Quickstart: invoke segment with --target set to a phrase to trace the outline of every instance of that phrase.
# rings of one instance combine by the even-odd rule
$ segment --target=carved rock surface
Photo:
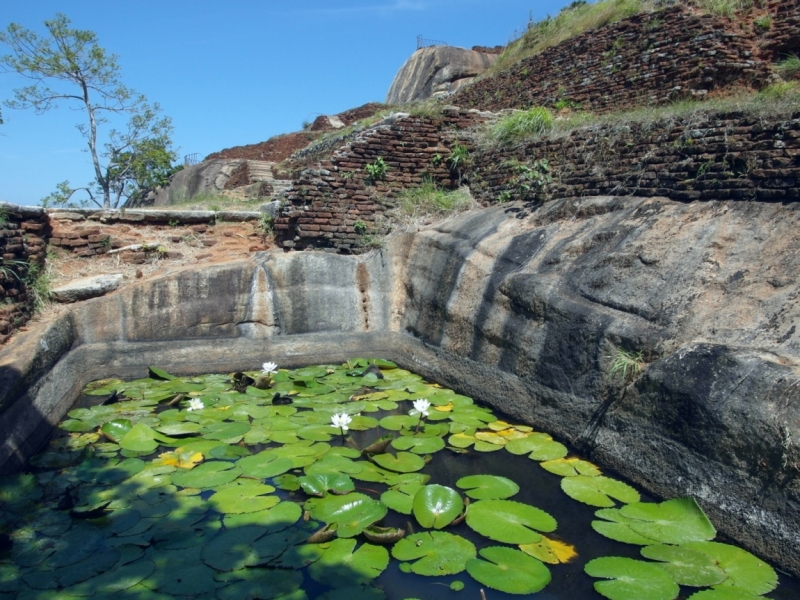
[[[72,281],[64,285],[55,288],[51,290],[50,295],[53,300],[63,303],[71,303],[101,296],[117,289],[122,282],[123,278],[123,274],[112,274],[87,277]]]
[[[392,83],[386,98],[386,104],[405,104],[426,99],[432,96],[452,93],[484,71],[497,60],[498,54],[491,54],[450,46],[432,46],[417,50],[400,69]]]

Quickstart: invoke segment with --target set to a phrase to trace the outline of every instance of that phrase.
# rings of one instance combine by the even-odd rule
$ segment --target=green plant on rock
[[[763,16],[759,17],[754,20],[754,26],[759,29],[765,31],[771,29],[772,25],[772,18],[768,14]]]
[[[408,217],[419,217],[431,215],[445,216],[466,210],[474,206],[474,202],[466,189],[450,190],[445,190],[431,180],[426,180],[420,186],[413,188],[408,188],[399,193],[397,197],[398,208],[402,214]]]
[[[608,377],[613,380],[615,379],[619,380],[626,385],[635,379],[641,373],[645,366],[642,353],[629,351],[617,348],[612,356],[608,371]]]
[[[529,165],[515,161],[508,163],[513,173],[508,183],[510,190],[504,190],[498,198],[498,202],[504,202],[509,200],[513,197],[523,201],[531,201],[543,200],[546,195],[547,187],[552,181],[548,159],[538,159]]]
[[[34,311],[38,312],[44,308],[50,300],[51,280],[50,276],[44,268],[36,263],[29,263],[26,274],[23,279],[28,295],[30,296],[33,304]]]
[[[780,75],[784,77],[791,77],[800,72],[800,56],[794,53],[793,53],[787,55],[775,65]]]
[[[357,234],[362,235],[367,232],[367,226],[364,221],[359,219],[353,225],[354,230]]]
[[[369,179],[373,182],[384,179],[389,168],[382,157],[377,157],[373,163],[366,164],[364,168],[367,173]]]

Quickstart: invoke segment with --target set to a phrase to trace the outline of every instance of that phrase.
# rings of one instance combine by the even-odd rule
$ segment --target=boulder
[[[113,274],[111,275],[104,275],[82,278],[58,287],[51,290],[50,297],[57,302],[66,303],[71,303],[96,297],[102,296],[117,289],[123,281],[123,274]]]
[[[417,50],[399,70],[392,83],[386,99],[386,104],[405,104],[423,100],[436,95],[448,95],[468,83],[492,65],[497,60],[498,55],[449,46],[432,46]]]

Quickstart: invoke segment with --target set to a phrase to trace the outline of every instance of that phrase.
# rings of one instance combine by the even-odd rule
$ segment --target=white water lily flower
[[[336,427],[341,429],[343,433],[349,429],[348,424],[352,421],[352,417],[345,413],[331,415],[332,427]]]
[[[188,411],[199,410],[206,408],[203,403],[200,399],[196,398],[191,398],[189,401],[189,406],[187,409]]]
[[[409,415],[413,416],[419,414],[426,417],[429,416],[429,409],[431,405],[429,401],[425,399],[419,398],[421,399],[414,400],[413,403],[414,408],[410,412],[409,410]]]
[[[262,370],[264,374],[269,375],[277,373],[278,365],[273,362],[266,362],[262,364]]]

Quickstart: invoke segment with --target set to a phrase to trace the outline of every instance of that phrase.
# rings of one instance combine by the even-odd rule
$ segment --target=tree
[[[70,20],[60,12],[54,19],[44,22],[50,37],[41,37],[13,22],[0,36],[0,41],[10,47],[12,54],[0,57],[0,67],[6,72],[13,72],[32,80],[32,85],[14,90],[14,99],[5,103],[9,108],[20,109],[32,108],[40,115],[64,101],[85,111],[86,121],[76,126],[86,139],[94,170],[94,180],[85,187],[72,188],[68,181],[57,185],[58,190],[43,200],[45,204],[68,204],[73,195],[80,191],[85,192],[88,201],[104,208],[117,208],[121,201],[143,193],[143,187],[155,181],[163,183],[163,174],[169,171],[177,155],[172,148],[171,135],[172,127],[170,118],[161,116],[159,104],[149,104],[144,96],[133,91],[122,84],[116,55],[108,53],[98,45],[94,32],[69,28]],[[111,129],[100,146],[98,132],[114,113],[131,115],[124,130]]]

